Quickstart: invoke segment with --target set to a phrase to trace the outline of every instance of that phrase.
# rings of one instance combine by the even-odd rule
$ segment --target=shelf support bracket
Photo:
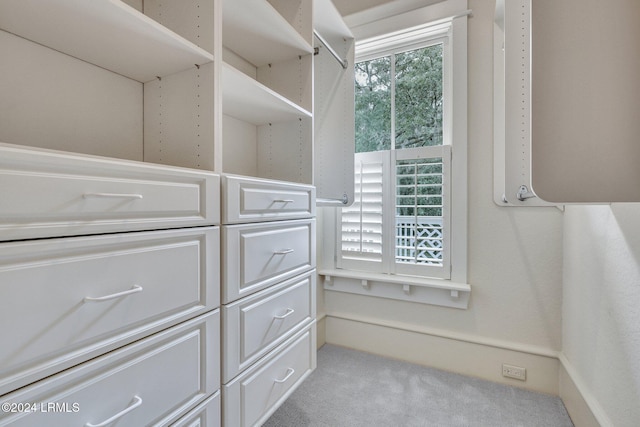
[[[322,44],[326,47],[329,52],[339,63],[341,65],[343,69],[347,69],[348,67],[348,61],[345,57],[345,59],[341,58],[338,54],[320,34],[315,30],[313,32],[314,34]]]

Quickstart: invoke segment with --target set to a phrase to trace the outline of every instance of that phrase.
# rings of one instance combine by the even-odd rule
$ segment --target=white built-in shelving
[[[296,9],[289,9],[283,10],[280,6],[287,6],[283,1],[281,5],[264,0],[226,0],[223,7],[224,20],[223,25],[223,38],[225,46],[244,58],[257,67],[286,60],[313,52],[310,27],[311,25],[310,12],[305,9],[310,1],[290,1],[288,6]],[[284,16],[289,10],[294,17],[289,20]]]
[[[223,139],[222,172],[308,184],[313,184],[313,89],[312,0],[286,0],[228,0],[223,2],[222,34],[223,56],[225,63],[222,67],[221,80],[223,89],[222,104],[223,119],[222,124]]]
[[[222,79],[224,83],[223,94],[224,113],[228,115],[255,125],[263,125],[274,122],[282,122],[296,119],[300,117],[309,117],[313,114],[271,89],[228,64],[223,64]]]
[[[73,0],[5,0],[0,3],[0,28],[26,39],[140,82],[148,82],[159,76],[165,76],[213,61],[213,54],[205,50],[119,0],[99,0],[95,1]]]
[[[215,170],[214,147],[218,124],[215,89],[217,85],[215,50],[217,17],[213,0],[168,1],[112,0],[7,0],[0,3],[0,43],[3,53],[0,110],[0,142],[49,149],[207,170]]]
[[[4,360],[20,361],[0,365],[0,403],[28,399],[32,402],[56,401],[75,392],[84,411],[57,414],[54,421],[41,421],[42,413],[18,414],[0,413],[0,425],[104,425],[116,422],[125,425],[187,425],[202,411],[208,412],[203,426],[220,426],[220,284],[220,179],[216,166],[216,143],[220,129],[219,52],[221,14],[219,0],[4,0],[0,2],[0,174],[0,300],[8,302],[24,319],[10,313],[0,316],[0,341],[17,345]],[[37,288],[64,298],[21,298],[20,293],[32,293]],[[161,365],[181,374],[161,379],[156,368]],[[179,383],[173,396],[154,383]],[[31,329],[37,332],[22,346],[16,336],[28,337]],[[168,273],[159,278],[157,267],[162,264]]]

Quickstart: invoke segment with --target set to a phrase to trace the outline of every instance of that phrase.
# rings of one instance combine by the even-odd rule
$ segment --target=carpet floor
[[[468,427],[572,427],[572,423],[561,400],[557,397],[399,361],[327,344],[318,351],[318,367],[274,414],[265,422],[264,427],[436,427],[463,426]]]

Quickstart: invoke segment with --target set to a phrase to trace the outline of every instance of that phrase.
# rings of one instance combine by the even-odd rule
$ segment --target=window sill
[[[339,269],[323,269],[317,272],[323,277],[323,285],[325,290],[350,293],[436,305],[467,310],[471,289],[470,284],[458,283],[447,280],[409,276],[381,274]]]

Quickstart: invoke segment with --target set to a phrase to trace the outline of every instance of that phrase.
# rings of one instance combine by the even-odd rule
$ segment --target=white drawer
[[[242,299],[222,308],[223,339],[222,374],[222,381],[226,383],[258,359],[271,350],[306,324],[312,322],[316,317],[315,298],[315,269],[309,272]]]
[[[217,427],[221,426],[221,394],[218,390],[213,396],[209,398],[204,402],[200,404],[175,423],[171,427]]]
[[[30,241],[0,244],[0,299],[3,303],[0,313],[0,374],[0,394],[16,388],[167,327],[213,309],[219,305],[219,227],[203,227],[189,229],[117,234],[101,236]],[[114,296],[103,301],[84,299]]]
[[[223,426],[238,426],[242,427],[260,425],[273,413],[311,372],[316,367],[315,322],[291,338],[263,359],[254,365],[230,383],[222,386],[223,398]]]
[[[85,234],[219,224],[220,186],[219,176],[211,173],[130,161],[123,161],[0,144],[0,240],[14,240],[30,238]]]
[[[315,219],[302,220],[228,226],[222,226],[223,252],[223,303],[228,303],[284,280],[314,268],[316,260],[315,229]]]
[[[223,198],[222,205],[223,210],[222,218],[223,224],[229,224],[304,218],[315,217],[315,187],[308,185],[229,175],[222,175]]]
[[[117,421],[109,424],[120,427],[165,426],[175,421],[215,392],[219,385],[219,312],[217,310],[140,341],[19,390],[1,398],[0,402],[20,404],[33,403],[35,412],[20,413],[8,411],[0,412],[0,426],[24,427],[43,426],[77,426],[98,425],[121,413]]]

